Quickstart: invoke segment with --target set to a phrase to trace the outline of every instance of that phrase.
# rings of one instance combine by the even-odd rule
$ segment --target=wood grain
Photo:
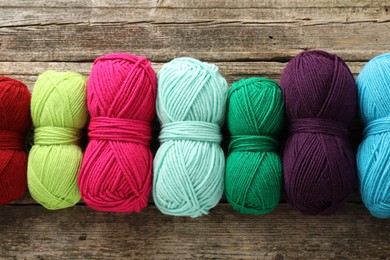
[[[140,214],[119,214],[95,212],[84,206],[75,207],[60,211],[52,212],[36,206],[7,206],[0,210],[0,259],[126,259],[130,258],[145,259],[204,259],[208,258],[217,259],[361,259],[385,259],[390,257],[390,242],[389,237],[390,221],[372,218],[361,205],[349,204],[335,215],[328,217],[312,217],[304,216],[292,209],[287,205],[280,205],[275,212],[269,215],[241,215],[235,212],[227,205],[220,205],[208,215],[197,219],[164,216],[154,207],[149,207]]]
[[[390,51],[389,41],[390,35],[386,32],[389,26],[389,1],[367,0],[357,2],[351,1],[334,1],[330,4],[324,0],[320,1],[318,5],[309,0],[299,1],[278,1],[270,0],[258,2],[253,0],[239,1],[178,1],[123,1],[53,1],[46,3],[48,1],[20,1],[6,0],[1,2],[0,17],[0,61],[90,61],[102,54],[117,51],[127,51],[147,56],[154,61],[164,62],[179,56],[193,56],[200,59],[212,61],[286,61],[301,51],[309,49],[323,49],[337,53],[349,61],[365,61],[381,53]]]

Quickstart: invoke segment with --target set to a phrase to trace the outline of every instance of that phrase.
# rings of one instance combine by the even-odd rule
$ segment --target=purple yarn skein
[[[357,91],[353,76],[345,62],[336,55],[321,51],[305,51],[298,55],[289,62],[283,72],[280,83],[283,93],[289,127],[289,136],[286,142],[283,155],[283,170],[286,194],[289,202],[303,213],[311,215],[319,214],[330,215],[342,206],[357,184],[357,177],[355,165],[355,156],[348,139],[348,126],[352,121],[355,115],[357,103]]]

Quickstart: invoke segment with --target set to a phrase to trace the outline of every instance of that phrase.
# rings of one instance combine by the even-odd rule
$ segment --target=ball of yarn
[[[23,83],[14,79],[6,77],[0,77],[0,205],[2,205],[19,198],[23,195],[26,190],[27,183],[26,179],[27,165],[27,153],[25,149],[25,144],[24,137],[31,127],[30,106],[30,102],[31,96],[29,91]]]
[[[359,147],[357,155],[357,162],[362,200],[373,216],[380,218],[390,218],[390,112],[390,52],[376,57],[366,64],[357,78],[358,94],[361,117],[365,125],[364,135],[364,139]]]
[[[87,85],[87,103],[91,118],[88,129],[90,141],[86,149],[78,181],[81,194],[86,204],[96,210],[118,212],[140,212],[142,208],[147,206],[151,189],[152,173],[152,154],[149,147],[151,139],[151,123],[155,116],[155,107],[157,79],[151,64],[146,58],[124,53],[116,53],[103,56],[95,60]]]
[[[342,59],[335,55],[322,51],[307,51],[301,53],[290,61],[283,72],[280,83],[283,93],[289,126],[289,136],[286,142],[283,157],[283,165],[285,189],[289,202],[303,213],[310,214],[330,214],[341,207],[356,185],[356,177],[354,153],[348,140],[348,126],[354,118],[357,100],[357,93],[354,79],[348,67]]]
[[[71,72],[64,72],[46,71],[39,76],[34,86],[31,103],[31,112],[33,123],[35,127],[34,144],[30,152],[28,162],[28,185],[31,196],[42,205],[48,209],[55,210],[69,207],[75,205],[80,199],[80,195],[77,183],[77,178],[81,165],[83,155],[82,150],[78,145],[79,141],[82,136],[82,129],[86,124],[88,116],[86,105],[86,78],[79,74]]]
[[[157,114],[162,124],[162,129],[159,138],[162,144],[158,150],[154,162],[154,168],[153,195],[156,206],[165,214],[171,215],[196,217],[206,213],[218,203],[223,193],[223,179],[225,164],[224,154],[220,146],[221,139],[220,128],[224,121],[227,92],[227,82],[218,71],[216,66],[191,58],[177,58],[164,65],[158,74]]]
[[[234,82],[229,92],[227,119],[229,131],[231,134],[231,139],[227,161],[225,180],[225,194],[228,201],[234,209],[242,213],[259,214],[263,214],[271,212],[279,203],[282,186],[282,169],[280,157],[276,152],[278,144],[275,138],[282,128],[284,120],[284,107],[281,89],[274,81],[263,78],[249,78]]]

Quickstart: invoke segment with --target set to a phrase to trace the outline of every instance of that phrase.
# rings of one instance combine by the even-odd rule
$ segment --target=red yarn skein
[[[26,190],[27,182],[26,176],[27,168],[27,154],[25,147],[24,137],[31,127],[30,105],[31,95],[25,84],[12,78],[4,77],[0,77],[0,205],[6,204],[21,197]]]
[[[123,53],[105,55],[95,60],[87,86],[87,99],[91,120],[88,128],[90,140],[85,153],[78,181],[81,195],[88,206],[96,210],[118,212],[140,212],[142,208],[146,207],[151,190],[152,164],[152,154],[149,146],[151,139],[151,123],[155,116],[155,108],[157,77],[149,62],[146,58]]]

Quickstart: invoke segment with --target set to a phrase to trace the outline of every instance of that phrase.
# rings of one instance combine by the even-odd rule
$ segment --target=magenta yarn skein
[[[139,57],[132,54],[122,53],[113,53],[97,58],[92,68],[87,87],[87,104],[91,119],[88,127],[90,140],[85,152],[78,180],[81,195],[87,205],[96,210],[115,212],[139,212],[147,205],[152,186],[152,153],[149,146],[152,138],[152,121],[155,116],[155,110],[157,78],[155,73],[146,57]]]
[[[354,79],[346,63],[338,56],[322,51],[306,51],[293,58],[287,65],[283,72],[280,83],[285,101],[286,113],[289,124],[289,136],[286,142],[283,157],[283,168],[286,194],[290,203],[305,214],[331,214],[341,207],[354,188],[357,183],[357,178],[354,153],[348,140],[348,126],[353,120],[357,104],[357,91]]]

